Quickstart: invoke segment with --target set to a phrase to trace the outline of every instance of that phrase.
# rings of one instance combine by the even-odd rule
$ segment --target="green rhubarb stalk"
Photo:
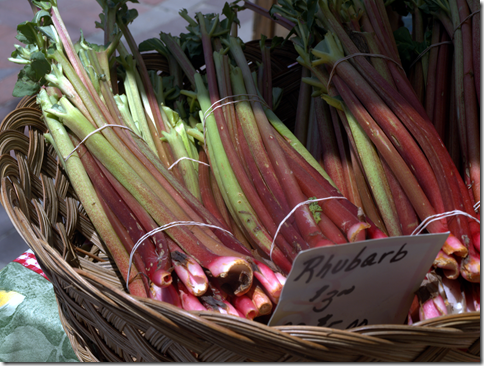
[[[158,75],[154,70],[150,70],[149,73],[150,79],[157,101],[160,106],[165,104],[165,100],[163,90],[163,81],[161,75]]]
[[[390,85],[392,85],[395,89],[396,87],[390,71],[388,67],[388,61],[382,58],[376,57],[371,57],[371,63],[380,73]],[[365,32],[363,34],[369,49],[369,52],[373,54],[381,54],[380,49],[376,41],[373,33]]]
[[[210,163],[221,192],[231,214],[240,226],[242,230],[248,234],[251,239],[266,255],[270,255],[272,241],[270,236],[255,214],[236,178],[226,154],[222,141],[219,134],[215,118],[212,113],[205,119],[206,141]],[[203,112],[211,110],[211,101],[206,88],[200,75],[196,73],[195,79],[197,89],[198,99]],[[291,266],[289,261],[277,247],[274,248],[272,259],[284,272],[289,273]]]
[[[138,127],[131,114],[128,105],[128,100],[126,94],[121,94],[123,95],[115,95],[114,98],[115,101],[118,109],[121,114],[122,118],[126,125],[138,135],[140,135],[140,133]]]
[[[241,160],[237,155],[230,139],[229,133],[222,110],[215,107],[212,111],[214,115],[218,135],[223,144],[223,148],[231,165],[232,170],[247,200],[249,205],[262,224],[265,229],[270,235],[274,235],[277,229],[273,219],[259,197],[252,183],[246,174]],[[210,91],[209,99],[214,107],[220,98],[218,91],[216,76],[215,65],[213,61],[213,55],[211,41],[211,33],[207,32],[205,19],[202,14],[198,13],[197,16],[199,18],[201,35],[205,59],[207,74],[208,87]],[[276,243],[287,257],[293,259],[295,255],[294,246],[289,244],[281,235],[276,238]],[[216,21],[212,26],[213,31],[216,27]]]
[[[82,65],[86,71],[87,74],[94,88],[98,95],[102,98],[101,95],[99,81],[99,76],[95,71],[93,66],[91,63],[87,50],[83,49],[82,47],[78,47],[78,54]]]
[[[357,185],[356,189],[358,194],[354,195],[359,199],[358,204],[354,203],[353,212],[356,207],[358,211],[361,206],[368,218],[372,221],[370,225],[374,224],[388,236],[388,233],[378,208],[373,197],[370,187],[363,170],[363,165],[360,159],[354,137],[351,130],[345,110],[346,107],[341,101],[339,105],[340,109],[330,106],[333,116],[333,122],[335,126],[339,126],[340,120],[346,132],[347,141],[349,149],[348,156],[349,154],[346,170],[347,175]],[[357,210],[356,215],[361,219]],[[350,207],[346,202],[346,206]],[[342,138],[340,131],[340,138]]]
[[[343,124],[345,129],[347,127],[346,118],[344,112],[330,105],[331,118],[336,140],[344,176],[345,188],[348,195],[347,197],[349,201],[358,207],[362,207],[362,201],[358,185],[355,178],[355,172],[353,168],[355,161],[355,153],[352,152],[348,144],[348,139],[345,139],[341,126]],[[351,134],[347,134],[346,136],[351,136]]]
[[[178,133],[183,143],[189,157],[195,160],[199,160],[199,156],[197,144],[195,142],[194,138],[187,133],[188,128],[185,122],[181,118],[177,124],[176,124],[174,128]],[[192,162],[192,165],[196,172],[198,173],[199,164],[196,162]],[[164,107],[165,110],[168,107]]]
[[[148,124],[145,114],[145,106],[141,96],[144,91],[140,90],[136,77],[137,71],[134,64],[132,56],[127,54],[121,42],[118,47],[121,57],[124,61],[122,63],[125,69],[125,76],[124,85],[129,107],[135,124],[138,128],[141,136],[148,144],[153,151],[157,152]]]
[[[282,149],[279,144],[276,137],[277,132],[271,125],[261,103],[257,101],[251,102],[252,108],[263,142],[285,195],[290,208],[294,208],[300,203],[306,201],[306,198],[302,192],[296,179],[292,173]],[[298,207],[294,214],[295,220],[304,240],[312,246],[327,245],[322,243],[328,242],[315,222],[307,206],[303,205]],[[241,69],[245,84],[248,94],[259,95],[254,83],[251,72],[240,45],[239,41],[231,37],[229,42],[230,52],[237,64]]]
[[[277,178],[273,165],[265,148],[259,130],[258,126],[249,101],[251,98],[244,96],[234,98],[238,101],[235,108],[247,142],[250,147],[251,153],[267,185],[286,215],[290,210],[282,188]],[[244,80],[240,68],[235,67],[231,71],[232,89],[236,95],[246,95],[247,92],[244,86]]]
[[[400,236],[402,235],[396,207],[392,195],[380,158],[375,147],[356,120],[347,107],[344,107],[349,126],[356,145],[357,150],[367,179],[374,198],[383,219],[386,228],[390,236]]]
[[[388,235],[383,220],[377,207],[375,203],[369,187],[362,170],[355,152],[354,149],[350,149],[350,155],[352,162],[352,167],[354,171],[354,179],[357,185],[360,201],[359,207],[363,208],[364,213],[374,224],[377,228],[381,230]]]
[[[116,22],[123,34],[135,59],[145,90],[147,94],[150,107],[153,114],[153,121],[160,132],[165,130],[165,126],[157,100],[152,87],[151,86],[149,75],[143,59],[138,49],[138,47],[128,27],[124,23],[121,14],[118,13]],[[167,167],[171,165],[172,159],[170,151],[162,144],[160,150],[157,151],[160,159]]]
[[[84,139],[87,135],[92,134],[84,143],[89,150],[135,198],[153,218],[158,225],[162,226],[181,220],[175,216],[171,210],[177,207],[168,207],[166,203],[159,199],[150,187],[141,178],[136,172],[100,133],[94,133],[94,129],[86,119],[64,97],[60,99],[58,108],[48,110],[63,120],[64,124],[80,139]],[[230,281],[234,292],[245,291],[247,286],[252,280],[252,271],[249,264],[245,261],[239,253],[230,250],[214,240],[203,232],[197,230],[199,226],[191,224],[191,231],[185,226],[176,226],[164,231],[169,236],[181,247],[196,258],[202,266],[209,269],[217,278],[220,274],[220,281]],[[225,253],[230,253],[232,257],[226,271],[219,272],[221,269],[219,265],[221,258]],[[216,255],[212,253],[220,253]]]
[[[320,165],[324,167],[324,164],[322,164],[322,150],[323,150],[321,142],[321,138],[317,121],[315,115],[314,107],[314,102],[313,97],[309,97],[310,101],[311,101],[308,121],[309,121],[307,136],[307,140],[305,145],[307,149],[311,154],[316,159],[320,161]],[[328,169],[324,168],[326,171]]]
[[[51,73],[46,75],[45,76],[46,80],[57,87],[61,90],[63,95],[67,96],[72,103],[76,106],[87,119],[94,125],[94,122],[89,112],[85,106],[81,98],[72,84],[66,76],[64,76],[62,66],[59,64],[52,64]]]
[[[176,40],[169,34],[162,32],[160,34],[160,38],[169,50],[170,52],[177,61],[183,71],[188,78],[192,86],[196,85],[194,77],[196,71],[192,64]]]
[[[44,119],[52,136],[56,142],[56,146],[60,154],[59,158],[63,160],[72,184],[90,219],[105,243],[124,279],[127,279],[129,259],[129,255],[116,234],[105,213],[102,208],[102,205],[82,164],[76,151],[65,161],[65,158],[74,151],[74,146],[69,137],[64,126],[47,111],[52,107],[52,103],[49,99],[45,90],[41,90],[38,96],[38,103],[42,105]],[[130,293],[135,296],[148,297],[141,278],[137,278],[138,271],[134,266],[130,272],[130,277],[128,281]],[[86,123],[90,126],[90,122]]]
[[[301,144],[306,145],[306,140],[308,137],[309,115],[311,104],[311,94],[312,90],[311,86],[304,82],[303,77],[309,77],[311,73],[309,69],[303,67],[301,78],[296,115],[295,122],[294,133],[296,137],[301,143]]]
[[[214,62],[217,75],[217,80],[219,88],[220,98],[225,98],[233,95],[230,79],[230,62],[227,55],[222,56],[220,52],[214,52],[213,57]],[[235,104],[228,104],[222,107],[231,139],[238,156],[242,156],[239,139],[237,135]],[[228,98],[224,100],[224,103],[233,102],[234,98]]]
[[[197,199],[201,199],[199,186],[198,181],[198,176],[197,172],[193,166],[194,162],[185,159],[178,161],[180,158],[188,157],[188,153],[183,142],[178,134],[177,130],[173,129],[169,132],[162,131],[163,135],[167,140],[171,147],[175,161],[179,162],[177,164],[182,176],[184,183],[187,188]]]

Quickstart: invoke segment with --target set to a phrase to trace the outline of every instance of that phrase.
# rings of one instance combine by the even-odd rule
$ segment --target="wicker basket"
[[[271,327],[252,321],[212,312],[187,312],[168,304],[128,295],[99,238],[56,159],[55,151],[44,142],[43,132],[47,132],[33,98],[24,98],[13,112],[7,116],[0,127],[0,156],[1,201],[16,229],[35,253],[41,267],[52,283],[56,294],[61,322],[79,359],[86,362],[103,361],[187,362],[192,361],[225,362],[254,361],[272,362],[319,361],[384,361],[388,362],[427,361],[480,361],[480,312],[439,317],[412,325],[382,325],[366,326],[345,331],[321,327],[303,326],[287,326]],[[165,64],[154,56],[147,56],[147,64],[156,69],[163,69]]]

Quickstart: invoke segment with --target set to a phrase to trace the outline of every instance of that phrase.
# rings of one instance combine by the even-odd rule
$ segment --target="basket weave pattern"
[[[436,361],[453,362],[480,361],[480,312],[446,316],[412,325],[386,325],[366,326],[345,331],[321,327],[301,326],[270,327],[256,322],[212,312],[187,312],[166,303],[131,296],[125,292],[123,283],[112,265],[101,241],[79,202],[61,166],[57,163],[55,151],[45,143],[43,134],[47,131],[33,98],[24,98],[12,113],[7,116],[0,127],[0,156],[1,201],[16,229],[35,253],[43,270],[53,284],[58,304],[60,319],[76,353],[81,361],[92,362],[96,361],[131,362],[181,361],[238,362],[242,361],[285,362],[308,361],[384,361],[388,362],[409,361]]]

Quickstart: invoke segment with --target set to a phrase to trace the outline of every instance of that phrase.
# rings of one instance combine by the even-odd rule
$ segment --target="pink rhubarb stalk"
[[[208,280],[202,267],[190,256],[184,252],[170,239],[168,239],[168,243],[170,250],[173,267],[179,279],[186,287],[190,293],[196,296],[201,296],[208,290]]]
[[[246,295],[241,295],[243,296],[238,296],[233,298],[232,301],[233,306],[241,313],[242,313],[243,317],[252,320],[257,316],[258,316],[258,310],[257,308],[252,301],[251,298]]]
[[[260,286],[255,283],[247,294],[247,296],[251,298],[252,301],[256,307],[258,311],[258,316],[266,315],[271,313],[273,308],[273,303]]]
[[[205,311],[207,310],[201,303],[199,299],[190,292],[181,280],[178,280],[177,283],[178,291],[181,304],[183,309],[189,311]]]

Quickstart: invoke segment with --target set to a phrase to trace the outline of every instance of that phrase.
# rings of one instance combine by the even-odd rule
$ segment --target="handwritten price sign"
[[[286,282],[277,307],[269,323],[270,326],[281,325],[311,325],[342,329],[346,329],[369,324],[403,324],[415,293],[432,264],[435,257],[449,234],[431,234],[426,235],[395,237],[327,247],[316,248],[304,251],[297,256]]]

